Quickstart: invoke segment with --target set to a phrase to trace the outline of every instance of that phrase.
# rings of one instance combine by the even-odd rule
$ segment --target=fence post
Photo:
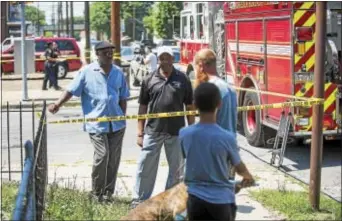
[[[32,142],[28,140],[25,144],[25,152],[26,156],[25,157],[25,161],[24,170],[21,183],[20,184],[18,194],[16,199],[16,203],[13,216],[13,220],[18,220],[18,221],[22,220],[23,210],[24,205],[23,202],[24,199],[27,194],[28,189],[29,191],[30,178],[32,178],[33,160],[33,147]],[[36,207],[32,207],[34,208],[31,208],[33,213],[34,213]],[[28,220],[33,220],[33,217],[28,217],[27,216]],[[29,206],[31,203],[33,202],[29,202]],[[34,200],[34,195],[33,198]]]

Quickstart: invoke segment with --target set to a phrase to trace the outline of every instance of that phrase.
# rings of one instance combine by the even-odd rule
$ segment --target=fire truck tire
[[[243,128],[244,134],[249,144],[256,147],[259,147],[264,145],[264,132],[260,117],[260,110],[256,111],[243,111],[242,116]],[[247,92],[244,98],[243,106],[259,105],[258,97],[257,94],[251,92]]]

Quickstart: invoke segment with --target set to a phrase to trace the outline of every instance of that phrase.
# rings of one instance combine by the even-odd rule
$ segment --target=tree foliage
[[[110,29],[111,11],[111,7],[110,2],[93,2],[90,6],[90,23],[91,29],[102,34],[106,34],[109,38],[110,36]]]
[[[90,5],[90,18],[91,28],[97,32],[104,33],[110,38],[110,32],[111,10],[111,2],[95,2]],[[133,8],[135,8],[135,17],[137,22],[142,21],[144,16],[148,13],[148,9],[154,2],[132,2],[126,1],[128,2],[120,2],[120,15],[121,19],[131,20],[133,16]]]
[[[173,20],[173,16],[179,16],[183,6],[183,2],[179,2],[173,1],[175,2],[157,2],[155,8],[151,9],[150,12],[149,16],[144,18],[144,22],[145,26],[149,31],[153,31],[158,37],[163,38],[172,38],[173,31],[172,28]]]
[[[74,16],[74,24],[85,24],[85,20],[84,16]],[[65,18],[61,20],[61,23],[66,24],[66,20]],[[69,24],[71,24],[71,16],[69,19]]]
[[[46,25],[45,16],[45,12],[41,10],[34,6],[26,5],[25,8],[25,20],[28,21],[32,22],[33,25]]]

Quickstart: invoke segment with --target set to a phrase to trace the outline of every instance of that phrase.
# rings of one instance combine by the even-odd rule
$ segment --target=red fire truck
[[[313,96],[313,80],[315,56],[315,25],[316,19],[314,2],[239,2],[184,2],[184,9],[181,13],[181,68],[193,79],[193,56],[200,48],[211,48],[216,52],[218,71],[229,83],[236,87],[272,92],[309,98]],[[325,80],[325,94],[323,132],[326,138],[334,139],[339,138],[342,133],[341,126],[342,95],[341,52],[341,2],[328,2],[329,16],[334,15],[334,19],[328,18],[328,25],[340,31],[336,33],[328,33],[326,45]],[[261,111],[248,111],[239,113],[239,119],[241,131],[246,137],[249,143],[254,146],[261,146],[265,144],[265,130],[270,128],[277,130],[279,125],[282,109],[266,109]],[[312,108],[302,107],[290,108],[293,118],[292,126],[290,135],[300,138],[310,138],[312,128]],[[289,101],[288,98],[266,94],[237,90],[239,106],[278,103]]]

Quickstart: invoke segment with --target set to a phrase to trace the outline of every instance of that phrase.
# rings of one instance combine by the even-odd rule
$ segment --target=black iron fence
[[[7,104],[6,106],[1,109],[2,134],[1,147],[2,154],[1,163],[1,174],[2,180],[21,180],[21,188],[18,193],[17,202],[20,202],[24,199],[23,196],[30,196],[23,202],[25,206],[15,209],[16,213],[13,213],[13,218],[19,214],[20,214],[20,220],[24,220],[27,217],[33,216],[32,214],[28,214],[24,211],[34,211],[35,220],[43,220],[44,205],[46,188],[48,181],[47,143],[46,109],[46,101],[39,108],[33,103],[30,105],[19,103],[19,105],[15,106]],[[32,153],[33,153],[32,164],[32,169],[28,164],[30,154],[27,151],[31,150],[27,141],[25,145],[26,151],[25,169],[24,166],[24,149],[23,142],[28,140],[33,140]],[[26,210],[30,205],[36,209],[32,210]],[[29,183],[27,180],[27,173],[29,173]],[[37,131],[35,125],[38,125]]]

